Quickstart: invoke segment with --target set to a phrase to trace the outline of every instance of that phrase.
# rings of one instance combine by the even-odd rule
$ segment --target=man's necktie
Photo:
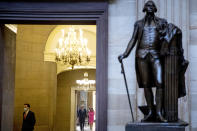
[[[26,119],[26,113],[24,113],[24,119]]]

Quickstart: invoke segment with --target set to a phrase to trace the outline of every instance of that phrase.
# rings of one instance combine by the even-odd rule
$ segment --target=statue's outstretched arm
[[[121,64],[122,60],[123,59],[125,58],[128,57],[128,55],[129,55],[131,51],[134,47],[138,38],[138,28],[139,28],[136,22],[134,26],[134,30],[131,40],[129,42],[127,47],[124,53],[120,55],[119,55],[118,59]]]
[[[129,55],[131,51],[134,47],[138,38],[138,26],[135,22],[134,29],[134,30],[131,40],[129,42],[127,47],[123,55],[125,59],[127,56],[128,58],[128,54]]]

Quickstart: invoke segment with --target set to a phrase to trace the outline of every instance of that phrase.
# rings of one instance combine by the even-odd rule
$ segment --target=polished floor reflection
[[[95,124],[94,122],[92,130],[90,130],[90,126],[87,124],[85,124],[84,131],[95,131]],[[76,131],[81,131],[80,128],[80,126],[76,126]]]

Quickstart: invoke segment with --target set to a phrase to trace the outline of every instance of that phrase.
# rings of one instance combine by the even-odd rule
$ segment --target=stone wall
[[[121,74],[121,66],[118,61],[118,55],[119,55],[124,52],[131,37],[133,32],[134,23],[136,20],[136,0],[111,0],[109,4],[109,26],[108,53],[108,131],[124,131],[124,125],[129,121],[131,121],[131,116],[125,87],[124,82],[123,76]],[[125,69],[130,93],[134,114],[136,117],[136,78],[134,64],[134,50],[129,57],[123,61],[125,65]]]
[[[16,41],[16,63],[15,86],[15,90],[14,113],[14,131],[21,131],[22,122],[23,104],[28,102],[31,106],[31,111],[35,112],[36,120],[35,131],[52,131],[53,127],[54,120],[53,119],[54,117],[56,97],[57,77],[56,72],[56,63],[48,62],[44,62],[44,51],[46,42],[49,34],[55,26],[51,25],[18,25],[18,29]]]
[[[197,81],[197,71],[196,67],[197,63],[197,1],[195,0],[190,0],[190,20],[190,42],[189,46],[190,66],[189,70],[190,72],[190,81],[191,90],[190,88],[191,102],[191,127],[192,131],[196,131],[197,129],[197,106],[196,102],[197,96],[197,87],[196,89]]]

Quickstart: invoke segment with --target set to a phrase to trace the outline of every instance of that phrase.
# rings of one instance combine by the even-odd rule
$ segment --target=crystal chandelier
[[[88,78],[88,74],[86,71],[84,74],[84,79],[80,80],[76,80],[76,83],[81,87],[85,88],[87,90],[91,88],[94,88],[95,87],[96,81],[94,80],[89,80]]]
[[[72,26],[73,27],[69,28],[69,31],[65,37],[65,32],[64,30],[60,30],[62,31],[62,35],[59,39],[57,47],[55,50],[56,50],[56,62],[58,62],[62,63],[66,65],[71,65],[72,69],[73,69],[75,65],[80,65],[84,64],[84,65],[89,63],[90,62],[90,58],[91,52],[88,48],[87,45],[88,41],[87,39],[83,37],[83,33],[82,29],[75,31],[74,27]]]

